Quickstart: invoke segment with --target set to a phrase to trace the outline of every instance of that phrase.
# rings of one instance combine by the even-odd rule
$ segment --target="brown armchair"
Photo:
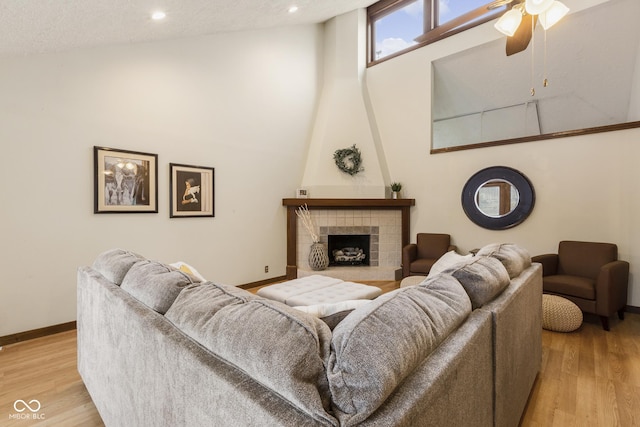
[[[629,262],[618,260],[617,244],[604,243],[569,241],[560,241],[558,250],[558,254],[546,254],[533,257],[531,261],[541,263],[543,267],[543,292],[558,295],[573,301],[584,312],[599,315],[604,329],[609,331],[609,318],[616,310],[620,319],[624,319],[624,313],[627,302],[629,267]]]
[[[418,233],[416,243],[406,245],[402,250],[402,272],[403,278],[412,275],[422,275],[426,276],[435,262],[443,255],[447,252],[457,248],[450,244],[450,234]]]

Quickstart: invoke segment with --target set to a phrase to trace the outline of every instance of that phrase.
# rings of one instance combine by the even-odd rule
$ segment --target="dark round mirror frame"
[[[535,202],[535,193],[532,184],[524,174],[512,168],[503,166],[497,166],[493,167],[489,167],[479,171],[470,178],[465,185],[462,192],[462,206],[465,213],[471,221],[484,228],[494,230],[499,230],[511,228],[523,222],[529,215],[533,209]],[[484,184],[489,181],[498,179],[510,182],[518,191],[520,196],[519,202],[515,209],[508,214],[501,217],[496,218],[485,215],[477,206],[475,199],[478,189]]]

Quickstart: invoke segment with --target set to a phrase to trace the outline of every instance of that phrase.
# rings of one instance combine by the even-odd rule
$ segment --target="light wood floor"
[[[556,333],[543,330],[543,355],[542,368],[531,395],[521,425],[534,427],[599,426],[640,426],[640,314],[627,314],[624,322],[611,318],[611,332],[602,331],[598,317],[586,317],[583,326],[574,333]],[[76,426],[91,427],[103,424],[76,370],[76,331],[71,331],[6,346],[0,352],[0,426]],[[37,413],[42,419],[15,419],[14,403],[18,400],[29,402],[33,399],[39,400],[41,408]],[[372,282],[387,291],[397,288],[398,282]],[[19,409],[24,407],[17,403]]]
[[[0,426],[53,426],[57,427],[86,426],[103,426],[102,421],[77,371],[76,364],[76,331],[74,330],[6,346],[0,352]],[[14,408],[14,403],[20,400],[29,403],[34,399],[40,401],[41,409],[34,414],[18,402],[16,407],[25,411],[18,413]],[[29,419],[16,419],[17,415],[29,416]],[[36,403],[31,403],[30,407],[37,410]],[[44,417],[34,421],[33,416]]]

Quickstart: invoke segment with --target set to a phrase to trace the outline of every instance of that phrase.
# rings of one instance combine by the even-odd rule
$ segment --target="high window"
[[[495,18],[505,10],[506,6],[500,6],[489,9],[489,5],[498,3],[485,0],[382,0],[367,8],[369,53],[368,64],[372,65],[416,48],[436,41]]]

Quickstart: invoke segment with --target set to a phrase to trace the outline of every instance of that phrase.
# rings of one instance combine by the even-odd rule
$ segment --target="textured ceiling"
[[[100,45],[143,42],[211,34],[215,33],[324,22],[333,17],[353,10],[371,5],[375,0],[154,0],[0,0],[0,56],[53,52]],[[167,12],[167,18],[161,22],[152,21],[150,17],[152,12],[159,9]],[[294,4],[300,8],[297,13],[289,14],[287,9]]]

